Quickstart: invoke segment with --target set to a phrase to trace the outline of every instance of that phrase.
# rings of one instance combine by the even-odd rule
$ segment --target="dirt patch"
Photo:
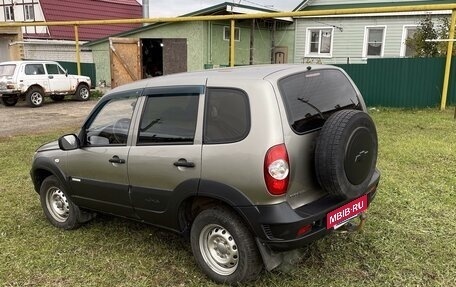
[[[64,127],[75,127],[80,126],[98,101],[79,102],[79,101],[66,100],[61,102],[45,102],[40,108],[32,108],[27,106],[25,102],[19,102],[15,107],[6,107],[0,104],[0,137],[6,137],[46,131]]]

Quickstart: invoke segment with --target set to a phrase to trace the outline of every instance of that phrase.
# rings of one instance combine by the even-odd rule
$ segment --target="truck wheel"
[[[18,100],[18,98],[16,96],[8,97],[3,96],[1,99],[3,104],[6,106],[13,106],[17,104]]]
[[[63,95],[51,95],[50,98],[54,101],[58,102],[59,101],[63,101],[65,96]]]
[[[60,182],[55,176],[48,176],[43,182],[40,189],[40,199],[43,210],[50,223],[57,227],[68,230],[78,228],[81,222],[77,219],[81,217],[81,212],[76,204],[74,204],[68,196]]]
[[[88,86],[84,84],[80,84],[77,89],[75,95],[75,99],[81,101],[86,101],[89,99],[90,95],[90,91]]]
[[[262,262],[255,242],[252,235],[239,217],[230,210],[220,207],[214,207],[203,211],[196,216],[191,228],[191,245],[193,253],[198,265],[207,276],[216,282],[220,283],[235,284],[255,279],[262,270]]]
[[[39,107],[43,104],[44,100],[44,95],[43,90],[37,87],[33,87],[27,92],[26,97],[26,101],[29,106],[34,107]]]

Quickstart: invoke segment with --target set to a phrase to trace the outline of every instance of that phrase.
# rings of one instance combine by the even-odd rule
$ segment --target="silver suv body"
[[[0,98],[5,106],[13,106],[17,103],[19,99],[25,99],[31,107],[38,107],[42,105],[45,97],[50,96],[53,100],[58,101],[63,100],[65,95],[74,95],[77,100],[88,100],[91,84],[90,78],[85,76],[69,75],[57,62],[51,61],[11,61],[0,63]]]
[[[280,264],[282,252],[303,246],[343,225],[351,218],[362,215],[374,197],[380,174],[376,169],[377,141],[375,126],[367,114],[364,102],[355,85],[341,69],[328,66],[280,65],[265,65],[179,74],[140,81],[117,88],[101,99],[87,119],[78,135],[67,135],[38,149],[34,157],[31,175],[47,218],[56,226],[71,229],[90,219],[94,212],[110,213],[166,228],[189,236],[197,263],[208,276],[218,282],[233,283],[253,279],[264,266],[269,270]]]

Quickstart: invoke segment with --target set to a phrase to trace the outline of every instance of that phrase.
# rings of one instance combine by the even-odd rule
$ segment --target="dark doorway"
[[[163,75],[163,43],[161,39],[141,39],[142,47],[142,58],[143,74],[143,78],[159,76]]]

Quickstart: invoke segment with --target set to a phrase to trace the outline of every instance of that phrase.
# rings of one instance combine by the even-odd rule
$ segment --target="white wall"
[[[65,45],[59,44],[53,44],[51,40],[49,44],[38,44],[28,43],[24,44],[24,58],[27,59],[45,60],[62,61],[76,62],[76,58],[75,45],[70,43]],[[91,52],[80,52],[81,62],[84,63],[93,63],[93,58]]]

